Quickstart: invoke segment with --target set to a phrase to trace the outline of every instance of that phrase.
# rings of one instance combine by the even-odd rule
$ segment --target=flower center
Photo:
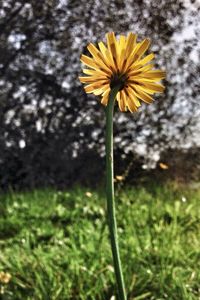
[[[122,90],[124,87],[126,83],[126,79],[127,79],[125,74],[124,74],[117,73],[113,74],[110,80],[110,87],[111,89],[117,86],[120,86],[120,90]]]

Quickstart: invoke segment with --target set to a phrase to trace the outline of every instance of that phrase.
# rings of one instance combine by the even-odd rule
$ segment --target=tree
[[[30,0],[2,0],[0,10],[0,74],[1,78],[0,105],[0,167],[1,186],[6,187],[10,185],[24,186],[47,185],[51,184],[64,185],[77,180],[78,176],[76,166],[92,153],[94,167],[97,160],[104,156],[104,110],[95,97],[86,95],[78,79],[81,69],[79,58],[82,52],[87,53],[86,46],[90,41],[95,43],[104,38],[105,32],[113,30],[117,33],[137,32],[141,40],[144,36],[152,37],[152,50],[156,53],[159,66],[167,70],[168,76],[166,84],[167,88],[165,95],[157,97],[155,104],[149,107],[143,106],[141,112],[136,115],[116,113],[115,131],[116,141],[116,156],[126,157],[137,150],[138,145],[143,145],[147,153],[159,151],[168,143],[177,145],[189,140],[192,144],[191,132],[195,131],[199,114],[198,99],[199,79],[198,75],[199,65],[194,61],[199,55],[198,43],[199,35],[198,24],[199,10],[194,4],[189,8],[185,8],[184,1],[135,1],[131,0],[125,1],[66,1],[46,0],[42,1]],[[182,35],[182,41],[176,39],[187,26],[194,28],[193,37]],[[88,176],[94,179],[95,167],[94,172]],[[97,168],[99,175],[104,170]]]

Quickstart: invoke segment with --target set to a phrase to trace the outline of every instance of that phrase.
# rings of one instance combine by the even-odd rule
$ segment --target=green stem
[[[118,92],[121,86],[117,86],[110,90],[109,100],[106,109],[106,183],[107,205],[108,222],[109,228],[110,238],[113,258],[115,274],[116,278],[119,298],[119,300],[126,300],[126,297],[123,277],[119,252],[118,240],[117,231],[117,226],[115,214],[114,188],[113,173],[113,115],[115,99]]]

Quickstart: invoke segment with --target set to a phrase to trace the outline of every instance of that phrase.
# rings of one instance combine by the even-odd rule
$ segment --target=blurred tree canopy
[[[200,35],[199,24],[200,10],[195,1],[133,0],[89,1],[79,0],[46,0],[42,1],[32,0],[2,0],[0,6],[0,181],[0,186],[4,188],[9,186],[30,187],[45,185],[64,185],[79,181],[97,183],[103,174],[104,166],[104,148],[105,114],[98,98],[91,95],[86,95],[78,79],[81,72],[80,56],[82,52],[87,53],[86,47],[88,43],[104,39],[105,33],[109,31],[126,34],[130,31],[137,32],[139,40],[145,37],[151,38],[152,42],[151,50],[156,54],[156,66],[167,71],[166,90],[164,95],[159,95],[152,106],[143,106],[138,114],[125,113],[121,114],[116,107],[115,120],[115,149],[116,161],[122,160],[121,165],[117,166],[117,171],[126,167],[132,158],[137,161],[139,149],[142,153],[139,158],[140,165],[146,157],[151,158],[156,151],[163,151],[167,147],[175,147],[186,144],[195,144],[198,137],[198,119],[200,115],[199,100],[200,81],[199,76],[200,67],[199,62],[200,53],[199,44]]]

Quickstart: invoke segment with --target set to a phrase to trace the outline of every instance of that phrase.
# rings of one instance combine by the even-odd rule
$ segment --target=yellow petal
[[[132,68],[130,69],[128,73],[128,77],[134,76],[140,74],[140,73],[144,74],[143,73],[148,71],[152,69],[154,66],[153,64],[149,64],[143,67],[138,69]]]
[[[99,82],[92,83],[88,85],[87,84],[84,88],[87,94],[88,93],[93,93],[93,91],[98,89],[104,86],[105,85],[106,85],[105,81],[97,81]]]
[[[160,79],[164,79],[166,77],[166,73],[165,71],[157,70],[151,70],[153,71],[149,71],[144,74],[145,77],[150,79],[153,80],[158,79],[156,80]]]
[[[129,70],[133,64],[135,62],[139,60],[140,58],[145,52],[148,48],[150,44],[150,41],[147,39],[146,39],[141,42],[142,43],[137,44],[135,48],[130,56],[127,60],[126,66],[125,66],[124,70],[125,72]]]
[[[137,98],[137,97],[133,90],[129,85],[126,89],[127,91],[127,93],[134,103],[136,107],[140,107],[141,105],[138,99]]]
[[[146,88],[155,92],[163,93],[162,92],[164,91],[165,87],[161,84],[151,82],[150,84],[150,82],[142,81],[142,85]]]
[[[93,59],[85,55],[82,55],[80,61],[81,59],[81,63],[82,62],[86,65],[94,69],[97,69],[98,71],[99,67],[98,66]]]
[[[108,83],[106,86],[106,84],[104,85],[98,89],[93,91],[94,95],[100,95],[106,91],[109,87]]]
[[[104,44],[103,42],[99,42],[98,44],[101,52],[102,54],[102,56],[106,64],[109,68],[111,68],[112,71],[115,71],[115,66],[112,58],[108,50]]]
[[[121,111],[125,111],[126,110],[126,106],[123,98],[121,94],[121,92],[120,90],[117,94],[117,99],[119,107]]]
[[[110,45],[110,50],[112,54],[114,61],[116,61],[117,53],[117,43],[116,38],[114,32],[112,32],[108,35],[110,36],[110,40],[109,47]]]
[[[132,33],[129,33],[128,38],[127,36],[126,50],[125,54],[125,58],[129,57],[133,50],[135,46],[136,42],[137,35]]]
[[[116,60],[115,53],[116,55],[115,43],[116,39],[115,38],[114,32],[109,32],[111,33],[107,33],[106,35],[108,50],[111,61],[115,71],[117,70],[116,65]]]
[[[121,34],[119,41],[118,54],[117,59],[118,69],[120,72],[123,64],[123,63],[125,55],[126,45],[126,37],[122,35]]]
[[[131,78],[131,80],[138,81],[136,82],[151,83],[158,83],[158,81],[159,81],[163,78],[154,77],[156,78],[146,78],[146,74],[145,76],[146,73],[140,73],[142,74],[138,74],[137,76]]]
[[[89,75],[103,76],[107,76],[109,79],[109,76],[104,71],[98,70],[87,69],[83,69],[83,73]]]
[[[109,88],[103,93],[102,97],[103,96],[101,100],[101,103],[106,106],[108,102],[109,95],[110,91],[110,88]]]
[[[134,103],[132,99],[127,96],[126,97],[126,103],[128,107],[128,108],[132,113],[137,111],[137,108]]]
[[[87,46],[87,47],[89,51],[92,55],[95,61],[102,69],[106,71],[106,73],[111,74],[111,70],[109,68],[104,62],[103,57],[102,59],[102,55],[96,47],[91,43]]]
[[[134,103],[131,99],[125,92],[123,89],[121,92],[122,93],[122,97],[124,101],[128,107],[128,109],[132,112],[136,112],[137,110],[137,108]]]
[[[143,91],[140,87],[141,86],[135,85],[131,85],[132,89],[133,87],[133,92],[135,95],[137,97],[143,101],[148,104],[152,103],[154,100],[154,99]]]
[[[151,95],[155,94],[155,91],[153,91],[140,84],[128,84],[132,87],[134,87],[134,89],[140,90]]]
[[[108,78],[104,76],[90,76],[84,77],[80,76],[79,79],[82,83],[93,82],[97,81],[98,82],[100,80],[108,81]]]
[[[91,43],[87,46],[87,48],[92,55],[92,56],[96,57],[100,57],[97,55],[99,54],[99,50]]]
[[[149,47],[150,43],[150,40],[146,39],[144,40],[143,40],[141,44],[137,50],[134,54],[134,60],[138,60],[146,51]]]
[[[142,59],[136,62],[135,65],[136,66],[140,66],[144,65],[153,59],[155,56],[152,52],[151,54],[150,54],[146,56]]]
[[[122,68],[122,72],[126,72],[130,64],[131,65],[132,65],[134,61],[133,62],[134,54],[137,50],[139,47],[140,43],[139,43],[137,44],[136,44],[132,51],[132,53],[125,59],[124,59]]]
[[[121,90],[120,92],[120,96],[121,98],[122,104],[124,104],[126,111],[127,109],[126,110],[127,105],[126,100],[126,95],[124,91],[125,90]]]

